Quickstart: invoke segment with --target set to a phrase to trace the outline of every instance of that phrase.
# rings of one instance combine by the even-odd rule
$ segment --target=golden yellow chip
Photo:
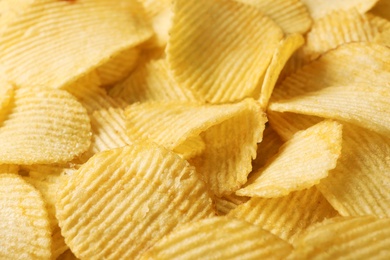
[[[14,90],[13,86],[9,84],[3,83],[3,84],[0,88],[0,126],[5,118],[9,112],[10,108],[11,110],[10,104],[12,101],[14,94]]]
[[[211,200],[204,184],[199,178],[194,168],[178,156],[167,150],[152,144],[139,144],[103,152],[95,155],[76,172],[64,181],[58,190],[56,207],[59,224],[66,242],[78,258],[85,259],[136,259],[145,251],[163,236],[171,231],[180,224],[208,217],[215,215]]]
[[[78,258],[73,254],[71,250],[68,250],[66,251],[57,258],[57,260],[78,260]]]
[[[368,43],[349,43],[341,46],[337,49],[324,55],[318,60],[303,68],[298,72],[285,80],[282,84],[276,87],[269,106],[269,110],[283,112],[292,112],[337,119],[348,122],[385,134],[389,133],[390,125],[390,119],[388,115],[390,111],[389,101],[390,93],[387,86],[390,81],[390,49],[380,45]],[[345,75],[353,75],[353,77],[345,77]]]
[[[352,8],[356,8],[360,13],[364,13],[371,9],[379,0],[341,0],[343,1],[335,0],[329,0],[325,1],[321,0],[301,0],[308,8],[309,11],[314,20],[319,19],[336,10],[340,11],[343,10],[347,10]]]
[[[19,170],[19,166],[17,165],[11,165],[5,164],[1,164],[0,167],[0,174],[7,173],[9,173],[18,174]]]
[[[128,107],[126,111],[128,133],[130,140],[151,140],[176,152],[180,152],[180,146],[190,139],[200,135],[205,143],[205,151],[191,162],[204,177],[213,192],[219,196],[229,194],[236,190],[246,182],[248,175],[252,168],[251,162],[256,156],[257,141],[260,143],[266,119],[257,102],[252,99],[248,99],[238,103],[221,105],[205,105],[194,103],[183,103],[161,102],[134,104]]]
[[[240,2],[251,5],[257,8],[266,15],[275,21],[283,30],[287,34],[292,34],[297,33],[304,34],[309,30],[312,23],[312,20],[307,8],[300,0],[237,0]]]
[[[21,4],[12,0],[3,0],[17,10],[2,18],[0,49],[0,62],[8,79],[20,87],[31,86],[31,84],[57,88],[63,87],[83,76],[103,64],[111,57],[123,51],[138,45],[152,36],[152,31],[146,22],[143,8],[136,0],[94,0],[72,1],[44,0],[34,0]]]
[[[360,13],[355,9],[351,9],[347,10],[335,11],[328,14],[315,22],[311,30],[307,35],[307,43],[304,48],[305,56],[306,54],[308,60],[314,60],[324,53],[343,44],[351,42],[372,42],[376,36],[377,32],[374,27],[372,27],[368,19],[365,15]]]
[[[341,153],[342,127],[339,123],[332,121],[324,121],[306,130],[297,133],[279,149],[279,153],[274,157],[268,161],[266,165],[252,176],[242,189],[238,190],[236,194],[242,196],[252,196],[269,198],[285,196],[293,191],[309,188],[319,183],[321,179],[327,177],[330,170],[336,167],[337,160]]]
[[[65,91],[45,88],[26,88],[15,91],[13,108],[7,118],[0,127],[0,142],[3,146],[0,150],[0,163],[17,164],[31,164],[60,163],[69,161],[86,151],[90,144],[91,130],[90,121],[85,110],[77,100]]]
[[[278,25],[269,18],[265,16],[255,7],[229,0],[210,1],[206,0],[176,0],[173,9],[174,15],[167,48],[167,59],[176,81],[185,87],[191,89],[207,101],[217,103],[241,100],[246,97],[250,97],[262,78],[271,60],[273,54],[283,36],[283,32]]]
[[[380,219],[368,216],[356,217],[330,219],[312,227],[297,242],[293,252],[287,259],[366,259],[387,259],[390,254],[390,218]]]
[[[270,64],[268,68],[264,77],[264,80],[262,84],[260,96],[259,100],[261,105],[264,109],[268,106],[268,102],[270,98],[275,85],[282,70],[286,63],[296,50],[304,44],[304,38],[299,34],[288,35],[284,40],[282,40],[279,44],[273,56]]]
[[[115,98],[121,98],[125,100],[129,103],[155,101],[195,101],[199,99],[188,89],[184,88],[175,82],[169,70],[168,65],[165,59],[160,59],[158,60],[152,60],[140,65],[124,82],[117,84],[114,88],[110,90],[110,95]]]
[[[202,154],[206,147],[206,145],[201,136],[193,136],[195,137],[190,137],[183,143],[177,147],[175,149],[176,154],[177,153],[185,159],[187,160],[194,157]]]
[[[236,259],[265,259],[269,258],[282,259],[289,255],[292,250],[292,246],[276,236],[256,226],[250,224],[244,221],[222,217],[216,217],[187,224],[181,226],[158,242],[148,251],[143,255],[141,259]]]
[[[338,214],[317,189],[314,187],[306,190],[293,192],[286,196],[278,198],[272,198],[268,199],[262,198],[252,198],[247,202],[237,207],[229,212],[228,216],[240,219],[251,223],[271,232],[281,238],[292,243],[305,231],[307,227],[314,223],[320,222],[325,219],[338,216]]]
[[[250,197],[238,196],[234,194],[230,194],[232,195],[228,195],[221,197],[215,197],[213,198],[217,212],[217,215],[225,215],[229,213],[230,211],[234,209],[239,205],[248,201]]]
[[[30,185],[25,182],[21,177],[15,174],[0,174],[0,238],[0,259],[50,259],[51,255],[51,235],[48,214],[45,207],[45,204],[39,192]]]

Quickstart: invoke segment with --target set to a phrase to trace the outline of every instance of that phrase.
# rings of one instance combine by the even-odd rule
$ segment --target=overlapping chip
[[[31,164],[60,163],[69,161],[78,156],[88,149],[90,142],[91,133],[90,121],[85,110],[77,100],[68,93],[62,90],[43,88],[29,88],[19,89],[15,91],[13,107],[7,118],[2,124],[0,128],[0,142],[2,145],[0,152],[0,164]]]
[[[50,259],[51,255],[51,233],[48,216],[43,199],[39,192],[26,182],[19,176],[15,174],[0,174],[0,241],[0,259]]]
[[[246,186],[235,193],[241,196],[250,196],[270,198],[281,197],[286,195],[293,191],[309,188],[320,182],[320,180],[328,176],[328,172],[336,167],[337,160],[341,152],[342,125],[333,121],[324,121],[308,129],[297,133],[279,149],[279,153],[274,157],[268,161],[266,165],[252,176],[245,185]]]
[[[192,90],[197,93],[208,102],[216,103],[238,101],[246,97],[250,97],[258,85],[270,62],[273,54],[284,34],[279,26],[255,7],[229,0],[210,1],[206,0],[179,0],[174,2],[173,10],[174,14],[167,49],[167,59],[176,81],[183,86]]]
[[[227,214],[232,210],[236,208],[237,206],[242,204],[248,201],[250,197],[238,196],[234,194],[230,194],[232,195],[228,195],[221,197],[215,197],[213,198],[217,212],[217,214],[222,216]]]
[[[216,217],[187,224],[180,227],[154,245],[150,250],[145,253],[141,259],[199,259],[203,258],[210,259],[254,259],[277,258],[281,259],[289,255],[292,249],[291,245],[274,235],[258,227],[243,221],[221,217]]]
[[[370,216],[344,218],[338,218],[329,220],[312,227],[296,242],[294,251],[287,259],[387,259],[390,253],[390,218],[380,219]]]
[[[97,154],[93,157],[63,183],[58,190],[56,207],[59,223],[66,242],[78,258],[136,259],[160,238],[172,230],[181,223],[197,220],[215,215],[210,197],[203,182],[199,178],[195,170],[185,161],[170,151],[152,144],[138,144],[108,151]]]

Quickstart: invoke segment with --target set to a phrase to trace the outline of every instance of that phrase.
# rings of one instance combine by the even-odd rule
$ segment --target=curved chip
[[[240,2],[251,5],[257,8],[266,15],[275,21],[283,30],[287,34],[291,34],[298,33],[303,34],[307,32],[310,28],[312,21],[311,17],[307,8],[300,0],[237,0]]]
[[[217,212],[218,215],[222,216],[227,214],[232,210],[236,208],[237,206],[242,204],[248,201],[249,197],[238,196],[234,194],[230,194],[222,197],[215,197],[213,198]]]
[[[217,195],[230,194],[246,182],[248,175],[252,168],[251,162],[256,156],[256,148],[261,139],[266,120],[265,116],[257,103],[251,98],[238,103],[221,105],[204,105],[196,103],[148,103],[134,104],[128,107],[126,111],[128,133],[130,140],[151,140],[157,143],[175,151],[186,141],[190,138],[201,136],[206,146],[205,151],[191,162],[204,177],[206,181]]]
[[[350,9],[355,8],[362,14],[366,12],[372,8],[379,0],[345,0],[341,1],[337,0],[329,0],[325,1],[321,0],[301,0],[308,8],[311,15],[315,20],[319,19],[336,10],[346,10]]]
[[[201,136],[193,136],[195,137],[190,137],[180,145],[175,148],[174,151],[180,155],[185,159],[187,160],[194,157],[202,154],[206,147],[206,145]]]
[[[16,90],[14,100],[13,108],[9,115],[0,128],[0,142],[3,146],[0,150],[0,163],[17,164],[33,164],[60,163],[70,161],[87,150],[90,144],[91,130],[90,122],[87,113],[80,103],[66,91],[53,89],[41,88],[26,88]]]
[[[230,0],[211,1],[207,0],[176,0],[174,4],[174,10],[173,22],[167,48],[167,60],[177,82],[187,88],[191,89],[207,101],[217,103],[241,100],[246,97],[250,97],[264,74],[271,60],[273,54],[283,36],[283,32],[278,25],[269,18],[261,13],[257,8]]]
[[[145,253],[141,259],[240,259],[260,259],[271,258],[282,259],[290,254],[292,249],[291,245],[281,239],[258,227],[243,221],[221,217],[216,217],[186,224],[180,227],[156,243],[150,250]]]
[[[57,196],[56,206],[59,223],[66,242],[78,258],[85,259],[137,259],[145,251],[163,236],[180,224],[215,215],[210,197],[203,182],[199,179],[195,170],[185,161],[170,151],[151,144],[139,144],[103,152],[95,155],[76,172],[66,179],[60,187]]]
[[[51,255],[51,235],[48,214],[45,207],[45,204],[40,193],[24,181],[20,176],[13,174],[0,174],[0,241],[0,259],[50,259]]]
[[[20,7],[12,15],[2,18],[0,46],[0,62],[9,80],[21,87],[30,86],[32,81],[36,84],[56,88],[64,87],[103,64],[111,57],[127,49],[132,48],[146,40],[152,36],[152,32],[144,18],[145,17],[142,6],[136,1],[120,0],[116,1],[106,0],[63,1],[53,0],[34,0],[20,6],[12,0],[4,0],[10,4]]]
[[[284,112],[292,112],[337,119],[386,134],[390,131],[390,120],[388,116],[390,109],[389,102],[390,62],[390,49],[376,44],[366,43],[351,43],[344,45],[333,51],[329,52],[316,61],[304,67],[300,71],[288,78],[280,85],[275,88],[269,110]],[[353,75],[353,77],[345,77],[345,75]]]
[[[241,196],[252,196],[269,198],[285,196],[293,191],[309,188],[319,183],[321,179],[327,177],[330,170],[336,167],[337,160],[341,152],[342,128],[341,124],[333,121],[324,121],[306,130],[297,133],[281,147],[278,154],[269,161],[266,166],[254,174],[245,185],[245,187],[235,192]]]
[[[379,219],[369,216],[364,217],[346,218],[338,218],[329,220],[314,226],[296,242],[295,249],[288,259],[378,259],[387,259],[390,253],[390,219]]]
[[[305,190],[293,192],[286,196],[278,198],[252,198],[247,202],[238,206],[229,212],[228,216],[243,220],[258,226],[266,230],[291,243],[292,243],[311,225],[322,221],[325,219],[334,217],[339,215],[319,191],[313,186],[312,188]]]

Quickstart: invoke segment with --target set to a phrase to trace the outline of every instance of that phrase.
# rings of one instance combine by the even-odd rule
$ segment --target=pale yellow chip
[[[204,184],[199,178],[194,168],[178,156],[167,150],[152,144],[139,144],[107,151],[95,155],[76,172],[64,181],[58,190],[56,207],[59,224],[66,242],[78,258],[85,259],[137,259],[145,251],[163,236],[171,231],[180,224],[209,217],[214,215],[211,199]]]
[[[319,0],[301,0],[308,8],[309,11],[314,20],[319,19],[336,10],[347,10],[352,8],[356,8],[360,13],[365,13],[373,7],[379,0],[341,0],[343,1],[335,0],[325,0],[327,1]]]
[[[247,202],[237,207],[229,212],[228,216],[243,220],[258,226],[266,230],[291,243],[293,243],[310,225],[332,217],[338,216],[338,214],[319,191],[314,187],[306,190],[293,192],[286,196],[278,198],[272,198],[268,199],[262,198],[252,198]]]
[[[167,61],[163,58],[158,60],[152,60],[140,65],[126,80],[118,84],[112,89],[110,91],[110,95],[115,98],[121,98],[125,100],[129,103],[157,101],[195,101],[199,99],[192,91],[183,87],[175,82],[168,67]]]
[[[304,67],[298,72],[287,79],[275,89],[269,106],[269,110],[281,112],[292,112],[336,119],[358,125],[381,133],[388,134],[390,129],[390,119],[388,115],[390,111],[390,95],[388,82],[390,82],[390,49],[380,45],[368,43],[352,43],[344,45],[333,51],[329,52],[316,61]],[[344,75],[353,75],[348,78]]]
[[[307,32],[310,28],[312,21],[311,17],[307,8],[300,0],[237,0],[240,2],[251,5],[257,8],[266,15],[275,21],[283,30],[287,34],[291,34],[298,33],[303,34]]]
[[[241,100],[246,97],[250,97],[258,85],[268,66],[279,42],[283,38],[283,33],[279,26],[269,18],[265,16],[255,7],[229,0],[210,1],[206,0],[176,0],[173,9],[174,15],[167,48],[167,60],[177,82],[183,86],[194,91],[207,101],[217,103]]]
[[[374,14],[382,17],[388,20],[390,20],[390,2],[387,0],[379,0],[375,6],[374,7],[374,8],[369,11]]]
[[[222,217],[215,217],[183,225],[156,243],[149,251],[145,253],[141,259],[233,259],[266,259],[271,258],[278,259],[282,259],[289,255],[292,250],[292,246],[276,236],[258,227],[244,221]]]
[[[390,152],[390,138],[352,125],[343,123],[343,132],[342,153],[337,163],[336,168],[329,172],[328,177],[322,180],[317,186],[326,198],[339,213],[344,216],[354,216],[375,215],[381,217],[390,217],[390,192],[388,192],[388,184],[390,180],[390,162],[388,156]],[[270,115],[270,122],[279,134],[288,138],[295,132],[310,126],[320,119],[315,117],[293,114],[272,113]]]
[[[0,241],[0,259],[50,259],[51,255],[51,234],[49,220],[45,205],[41,195],[36,189],[27,183],[19,176],[15,174],[0,174]]]
[[[136,66],[140,54],[140,50],[135,48],[131,48],[119,53],[111,58],[99,67],[98,67],[96,71],[100,79],[103,86],[107,86],[112,85],[125,79]]]
[[[143,42],[152,36],[152,31],[145,19],[144,11],[141,5],[135,0],[94,0],[72,1],[44,0],[33,0],[20,4],[12,0],[3,0],[10,5],[14,5],[15,12],[1,19],[0,62],[5,73],[9,80],[22,88],[33,84],[56,88],[61,88],[73,82],[103,64],[112,57]]]
[[[177,153],[185,159],[187,160],[199,155],[201,155],[204,150],[206,149],[206,145],[201,136],[196,136],[192,137],[189,137],[186,141],[175,148],[175,152]]]
[[[236,190],[246,182],[248,175],[252,168],[251,162],[256,156],[257,142],[261,141],[262,133],[265,126],[266,119],[257,102],[252,99],[248,99],[238,103],[221,105],[205,105],[193,103],[142,103],[129,106],[126,111],[128,133],[130,140],[151,140],[174,151],[180,152],[180,147],[190,138],[201,136],[206,146],[202,154],[191,162],[204,177],[213,192],[219,196],[229,194]]]
[[[288,36],[283,40],[279,44],[273,56],[270,64],[265,74],[261,89],[259,101],[261,105],[264,109],[268,106],[268,102],[270,98],[275,85],[282,70],[285,65],[289,59],[297,49],[303,45],[305,40],[300,34],[293,34]]]
[[[368,216],[356,217],[330,219],[312,227],[299,239],[295,245],[295,249],[288,259],[378,259],[388,259],[390,252],[390,218],[380,219]]]
[[[327,177],[330,170],[336,167],[337,160],[341,153],[342,127],[339,123],[332,121],[324,121],[306,130],[297,133],[279,149],[279,153],[268,161],[266,165],[252,176],[242,189],[238,190],[236,194],[242,196],[250,196],[270,198],[285,196],[291,192],[308,188],[319,183],[321,179]]]
[[[305,55],[309,61],[316,59],[322,54],[343,44],[351,42],[372,42],[378,33],[376,29],[371,25],[369,20],[365,15],[360,13],[355,8],[347,10],[333,11],[315,22],[311,30],[307,35],[307,42],[304,48]]]
[[[0,164],[31,164],[60,163],[70,161],[87,150],[90,144],[91,132],[90,121],[86,111],[79,102],[66,91],[46,88],[26,88],[15,91],[13,108],[7,118],[0,127],[0,142],[3,146],[0,150]]]
[[[242,196],[238,196],[234,194],[230,194],[222,197],[215,197],[213,198],[217,212],[217,216],[218,215],[222,216],[227,214],[232,210],[236,208],[240,205],[248,201],[249,197]]]

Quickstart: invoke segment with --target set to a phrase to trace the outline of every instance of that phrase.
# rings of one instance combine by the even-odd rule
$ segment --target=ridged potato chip
[[[141,259],[224,259],[264,259],[269,258],[282,259],[290,254],[292,249],[291,245],[281,239],[258,227],[243,221],[221,217],[215,217],[183,225],[157,242],[150,250],[145,253]]]
[[[265,166],[257,172],[253,174],[243,188],[237,191],[236,194],[242,196],[250,196],[270,198],[281,197],[286,195],[293,191],[309,188],[320,182],[320,180],[328,176],[328,172],[336,167],[337,160],[341,153],[342,127],[339,123],[332,121],[324,121],[308,129],[297,133],[279,149],[279,153],[267,162]]]
[[[31,164],[60,163],[70,161],[87,150],[90,144],[91,130],[90,121],[85,110],[77,100],[65,91],[61,90],[42,88],[26,88],[16,90],[14,98],[13,108],[7,118],[0,127],[0,142],[3,146],[0,150],[0,164]]]
[[[20,1],[16,3],[12,0],[3,0],[11,5],[15,5],[17,11],[6,17],[2,17],[0,48],[0,62],[5,73],[9,80],[21,87],[31,86],[32,81],[35,85],[42,85],[55,88],[64,87],[103,64],[111,57],[123,51],[133,47],[143,42],[152,36],[152,31],[145,19],[144,10],[138,2],[133,0],[120,0],[116,1],[104,0],[65,1],[51,0],[36,0],[18,5]]]
[[[213,198],[217,212],[217,216],[218,215],[222,216],[227,214],[232,210],[236,208],[239,205],[248,201],[250,197],[238,196],[234,194],[230,194],[222,197],[215,197]]]
[[[238,206],[229,212],[228,216],[243,220],[258,226],[266,230],[291,243],[293,243],[311,224],[320,222],[325,219],[334,217],[339,215],[319,191],[313,186],[312,188],[300,191],[293,192],[286,196],[278,198],[259,198],[253,197],[247,202]]]
[[[283,30],[287,34],[292,34],[297,33],[304,34],[309,30],[312,23],[312,20],[307,8],[300,0],[237,0],[240,2],[251,5],[257,8],[266,15],[273,19]]]
[[[229,0],[219,0],[215,1],[203,0],[176,0],[173,9],[174,14],[167,49],[167,59],[176,81],[181,85],[194,91],[207,101],[213,103],[237,101],[251,96],[258,85],[270,62],[273,54],[283,36],[283,32],[278,25],[269,18],[265,16],[255,7]]]
[[[197,136],[193,137],[189,137],[186,141],[175,148],[175,152],[177,153],[185,159],[187,160],[196,156],[201,155],[204,150],[206,149],[206,145],[201,136]]]
[[[345,0],[341,1],[335,0],[329,0],[325,1],[319,0],[301,0],[308,8],[309,11],[314,20],[320,19],[333,11],[338,10],[338,11],[351,9],[352,8],[356,8],[360,13],[364,13],[371,9],[379,0]]]
[[[51,234],[48,215],[41,194],[33,187],[27,183],[19,176],[15,174],[0,174],[0,241],[0,259],[50,259],[51,255]]]
[[[369,216],[363,217],[355,217],[330,219],[312,227],[296,242],[294,252],[286,259],[387,259],[390,254],[390,218],[379,219]]]
[[[178,156],[167,150],[152,144],[137,144],[107,151],[97,154],[61,184],[57,196],[56,209],[60,227],[66,242],[78,258],[85,259],[136,259],[163,236],[180,224],[208,217],[215,215],[211,200],[205,185],[199,178],[194,168]]]
[[[336,119],[358,125],[388,135],[390,128],[390,117],[387,116],[390,111],[389,97],[390,67],[390,49],[380,45],[369,43],[349,43],[341,46],[335,50],[329,52],[288,78],[280,85],[276,87],[269,106],[269,110],[281,112],[292,112]],[[354,75],[348,78],[344,75]]]

